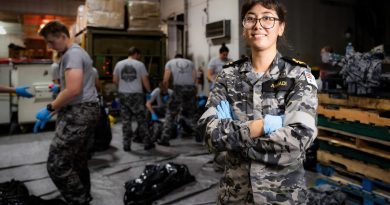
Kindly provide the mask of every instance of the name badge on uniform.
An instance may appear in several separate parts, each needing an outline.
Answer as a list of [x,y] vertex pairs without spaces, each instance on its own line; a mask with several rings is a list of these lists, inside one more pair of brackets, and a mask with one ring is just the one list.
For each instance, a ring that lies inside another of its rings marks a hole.
[[294,84],[294,83],[293,79],[289,78],[281,78],[277,80],[271,80],[267,81],[262,84],[262,91],[265,92],[274,92],[285,91],[289,91],[292,87]]
[[308,84],[312,85],[318,89],[315,78],[310,72],[306,71],[304,71],[305,76],[308,83]]

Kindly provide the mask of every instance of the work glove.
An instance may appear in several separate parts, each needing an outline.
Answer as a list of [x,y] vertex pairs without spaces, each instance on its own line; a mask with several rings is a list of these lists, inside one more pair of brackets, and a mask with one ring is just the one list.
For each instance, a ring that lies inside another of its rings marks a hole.
[[19,86],[15,88],[16,94],[20,96],[30,98],[34,96],[26,90],[30,87],[26,86]]
[[162,98],[163,102],[163,103],[167,103],[168,102],[170,97],[169,94],[165,94],[165,96],[164,94]]
[[158,117],[156,113],[152,112],[154,113],[151,113],[151,120],[154,121],[158,121]]
[[54,93],[59,93],[60,91],[60,86],[57,84],[50,84],[49,87],[50,91]]
[[198,102],[198,107],[202,107],[205,106],[206,102],[207,102],[206,99],[200,99]]
[[217,113],[218,119],[232,119],[232,114],[229,103],[227,102],[229,101],[224,100],[220,102],[220,103],[217,107]]
[[52,115],[52,114],[47,108],[43,108],[37,112],[36,116],[37,120],[34,126],[33,132],[37,134],[39,129],[43,129],[47,122],[51,119]]
[[265,135],[269,135],[270,134],[276,130],[283,127],[284,115],[279,116],[271,115],[265,115],[264,120],[264,131]]

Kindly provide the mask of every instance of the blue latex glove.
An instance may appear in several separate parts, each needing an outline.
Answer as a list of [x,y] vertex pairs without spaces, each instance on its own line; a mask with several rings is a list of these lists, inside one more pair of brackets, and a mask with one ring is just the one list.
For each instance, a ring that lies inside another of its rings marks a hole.
[[162,96],[163,103],[167,103],[168,102],[170,97],[169,94],[165,94],[167,95],[163,95],[163,98]]
[[37,120],[34,126],[34,128],[33,132],[36,133],[37,133],[39,129],[43,129],[47,122],[51,119],[52,115],[52,114],[47,108],[43,108],[37,112],[36,116]]
[[16,92],[16,94],[20,96],[30,98],[34,96],[26,90],[30,87],[26,86],[19,86],[15,88]]
[[151,99],[151,95],[150,92],[147,92],[145,96],[146,96],[146,100],[149,101]]
[[60,86],[57,84],[51,84],[50,86],[49,84],[50,91],[54,93],[59,93],[60,91]]
[[219,105],[217,107],[217,113],[218,119],[232,119],[232,115],[229,103],[227,102],[229,101],[224,100],[222,101],[221,101]]
[[207,99],[202,99],[198,101],[198,107],[201,107],[205,105],[207,101],[205,100]]
[[151,120],[154,121],[158,121],[158,117],[156,113],[151,113]]
[[271,134],[271,133],[280,128],[283,127],[284,115],[279,116],[271,115],[266,115],[264,118],[264,133],[267,135]]

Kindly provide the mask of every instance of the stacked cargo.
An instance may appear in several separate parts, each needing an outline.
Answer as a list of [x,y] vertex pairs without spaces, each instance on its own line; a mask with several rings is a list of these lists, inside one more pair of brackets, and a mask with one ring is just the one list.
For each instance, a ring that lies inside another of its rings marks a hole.
[[124,16],[125,18],[124,1],[122,0],[87,0],[85,8],[86,19],[85,17],[86,22],[86,26],[96,27],[111,28],[120,29],[124,29]]
[[159,26],[160,22],[160,6],[159,2],[149,1],[129,1],[128,6],[128,16],[129,26],[128,30],[160,30]]
[[340,98],[341,95],[325,93],[319,94],[318,120],[318,125],[319,133],[318,138],[320,148],[317,153],[317,159],[319,163],[316,170],[327,176],[318,180],[319,184],[325,183],[337,186],[352,196],[363,204],[390,204],[390,134],[389,130],[390,124],[390,99],[371,98],[359,96],[349,96],[345,98]]
[[[106,28],[111,29],[116,29],[134,31],[132,30],[141,31],[160,30],[160,5],[158,1],[146,0],[141,1],[137,0],[131,0],[127,1],[123,0],[86,0],[86,4],[79,6],[77,13],[76,26],[75,25],[76,34],[88,27]],[[126,20],[128,21],[128,25],[125,24]],[[126,8],[128,12],[125,12]]]

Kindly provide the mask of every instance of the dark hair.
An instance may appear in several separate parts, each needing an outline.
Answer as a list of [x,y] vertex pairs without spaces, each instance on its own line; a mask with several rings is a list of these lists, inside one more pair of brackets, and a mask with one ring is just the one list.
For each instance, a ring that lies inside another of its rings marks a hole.
[[66,26],[62,23],[59,21],[55,20],[48,23],[39,31],[39,35],[44,37],[45,38],[50,34],[56,35],[56,36],[60,34],[60,33],[64,33],[69,39],[70,37],[70,35],[68,30]]
[[[258,4],[268,9],[275,10],[281,23],[286,23],[287,14],[287,10],[286,10],[284,5],[278,0],[250,0],[242,6],[241,11],[241,21],[243,21],[247,12],[253,7]],[[278,41],[277,43],[279,48],[284,48],[288,50],[292,51],[293,49],[286,39],[285,35],[278,37]]]
[[128,54],[129,56],[133,56],[135,54],[141,54],[141,51],[137,48],[133,46],[134,47],[130,47],[128,50]]
[[176,54],[174,58],[183,58],[183,55],[181,54]]
[[279,19],[282,23],[286,21],[286,18],[287,12],[283,4],[278,0],[252,0],[250,1],[249,1],[242,6],[241,13],[241,21],[243,21],[247,12],[253,7],[258,4],[259,4],[268,9],[270,9],[275,10],[277,14]]
[[222,43],[222,45],[220,49],[219,48],[219,52],[220,54],[224,52],[229,52],[228,46],[227,48],[225,44],[226,43]]

